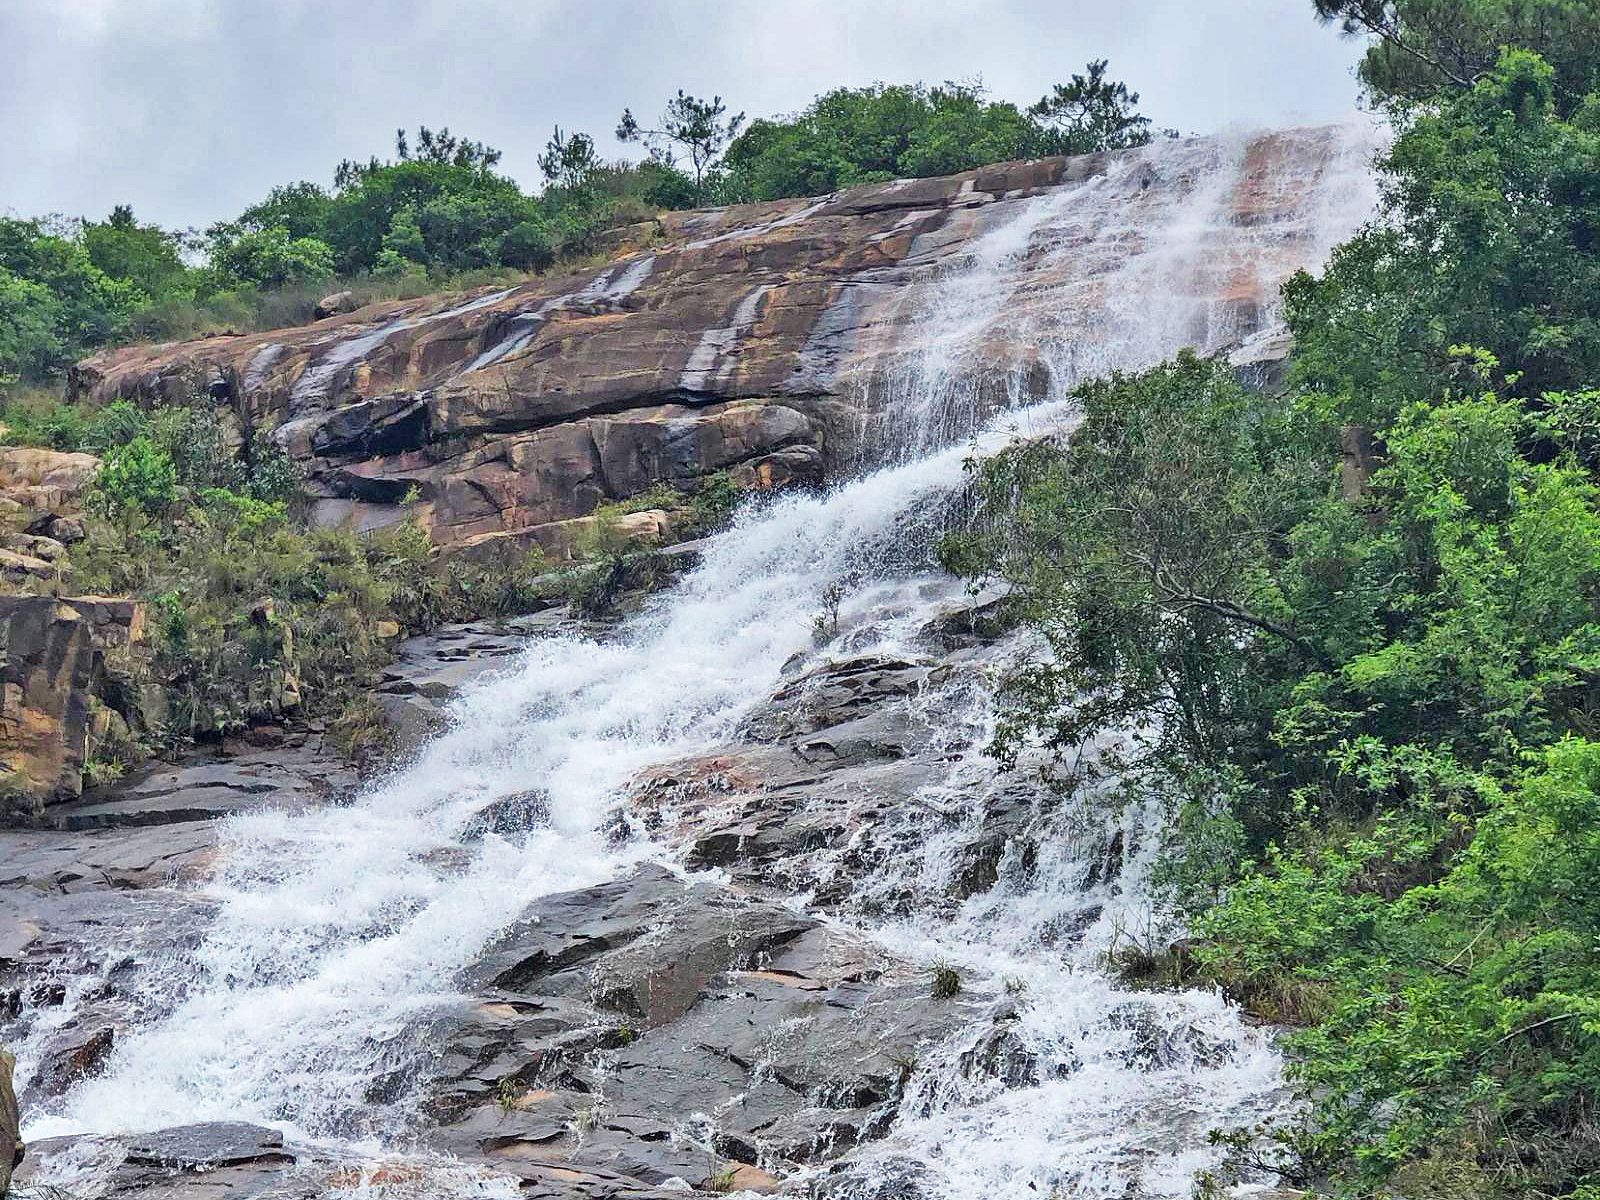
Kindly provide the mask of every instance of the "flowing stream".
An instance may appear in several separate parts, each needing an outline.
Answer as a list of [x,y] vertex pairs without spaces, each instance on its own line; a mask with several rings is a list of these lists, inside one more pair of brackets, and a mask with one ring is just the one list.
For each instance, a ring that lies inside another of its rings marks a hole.
[[[789,495],[743,515],[687,576],[604,643],[560,636],[532,642],[517,668],[479,684],[455,703],[456,722],[410,765],[347,806],[236,817],[216,875],[203,889],[219,906],[205,937],[149,981],[166,1012],[118,1041],[109,1069],[30,1122],[28,1135],[155,1128],[216,1119],[270,1122],[305,1140],[377,1144],[404,1127],[410,1097],[383,1112],[364,1097],[371,1079],[409,1061],[412,1030],[453,999],[459,970],[534,898],[618,877],[639,861],[672,853],[645,840],[615,845],[602,828],[640,769],[717,746],[778,686],[793,655],[813,654],[812,619],[839,586],[855,652],[902,653],[950,588],[933,583],[927,551],[968,456],[1017,436],[1063,429],[1072,418],[1068,390],[1087,375],[1148,366],[1186,345],[1215,352],[1270,324],[1270,315],[1237,304],[1229,285],[1253,270],[1272,280],[1317,263],[1371,211],[1370,135],[1354,129],[1303,151],[1315,202],[1291,223],[1240,222],[1244,137],[1161,143],[1117,161],[1107,175],[1028,200],[995,202],[969,252],[906,290],[907,336],[858,380],[872,467],[823,495]],[[840,915],[897,955],[954,963],[979,982],[1022,995],[1018,1034],[1045,1065],[1071,1066],[1032,1086],[972,1085],[953,1066],[964,1045],[946,1045],[919,1065],[897,1124],[862,1155],[860,1196],[887,1196],[906,1169],[917,1171],[923,1195],[942,1197],[1185,1195],[1192,1172],[1209,1162],[1205,1129],[1279,1104],[1279,1063],[1267,1039],[1210,993],[1131,997],[1095,966],[1116,930],[1143,918],[1138,879],[1150,844],[1147,814],[1130,815],[1124,869],[1108,878],[1085,837],[1043,839],[1029,873],[1001,869],[995,886],[954,909],[882,920],[863,906]],[[973,687],[943,703],[958,707],[944,779],[923,796],[971,824],[987,789],[1003,786],[982,754],[993,717],[988,691]],[[539,788],[549,793],[551,822],[519,845],[483,838],[459,874],[435,871],[429,856],[459,849],[464,827],[489,800]],[[866,873],[855,891],[937,885],[952,869],[951,846],[936,835]],[[1129,1039],[1156,1037],[1166,1049],[1157,1065],[1130,1063]],[[1052,937],[1065,921],[1082,933],[1066,951]]]

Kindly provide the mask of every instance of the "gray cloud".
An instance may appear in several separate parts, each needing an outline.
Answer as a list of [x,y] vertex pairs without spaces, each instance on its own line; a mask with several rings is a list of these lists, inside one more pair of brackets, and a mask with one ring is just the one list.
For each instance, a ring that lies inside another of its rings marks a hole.
[[535,160],[554,124],[593,133],[609,153],[621,152],[610,136],[623,105],[652,117],[675,88],[720,95],[752,116],[794,111],[832,85],[982,77],[995,95],[1027,104],[1093,57],[1109,57],[1112,72],[1142,93],[1142,109],[1159,123],[1201,133],[1236,124],[1276,126],[1341,119],[1355,112],[1357,47],[1315,23],[1308,0],[971,0],[494,0],[0,0],[0,211],[97,215],[128,201],[143,218],[186,227],[230,216],[278,183],[303,177],[327,183],[339,159],[389,153],[396,126],[445,125],[503,149],[503,168],[530,187],[539,178]]

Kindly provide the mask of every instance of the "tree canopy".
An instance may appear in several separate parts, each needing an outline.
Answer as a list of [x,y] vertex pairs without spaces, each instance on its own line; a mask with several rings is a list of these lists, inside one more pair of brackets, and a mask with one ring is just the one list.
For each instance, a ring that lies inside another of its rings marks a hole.
[[1570,119],[1600,87],[1600,62],[1593,49],[1600,44],[1600,8],[1588,0],[1312,0],[1318,17],[1354,36],[1367,36],[1373,39],[1359,69],[1361,79],[1377,102],[1407,104],[1430,101],[1452,89],[1468,90],[1495,68],[1505,47],[1520,48],[1540,57],[1551,69],[1551,92],[1557,116]]
[[1076,154],[1138,146],[1150,141],[1149,120],[1135,111],[1139,96],[1108,76],[1106,60],[1097,60],[1024,111],[1009,102],[991,100],[981,83],[948,82],[940,86],[878,84],[861,88],[839,88],[821,95],[796,117],[755,120],[727,149],[725,193],[729,198],[762,200],[816,194],[900,178],[948,174],[996,162],[1055,154]]

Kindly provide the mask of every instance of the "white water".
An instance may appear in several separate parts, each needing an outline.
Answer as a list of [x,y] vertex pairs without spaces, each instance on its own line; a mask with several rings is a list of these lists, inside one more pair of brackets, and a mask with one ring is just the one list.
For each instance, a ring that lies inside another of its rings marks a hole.
[[[784,662],[811,649],[812,621],[833,584],[871,582],[870,603],[895,614],[852,650],[903,651],[931,610],[924,589],[927,543],[971,446],[960,443],[996,405],[1028,405],[990,422],[979,446],[1060,427],[1072,415],[1062,393],[1086,372],[1146,366],[1183,344],[1214,350],[1242,332],[1210,283],[1230,263],[1273,254],[1272,276],[1318,261],[1371,204],[1360,137],[1348,138],[1299,223],[1241,233],[1228,218],[1242,141],[1159,145],[1092,183],[994,207],[988,234],[914,291],[906,350],[880,363],[865,386],[893,464],[822,496],[791,496],[745,518],[709,550],[701,566],[605,644],[559,638],[532,643],[519,668],[468,693],[456,706],[457,723],[412,766],[347,807],[239,818],[210,893],[220,910],[205,940],[150,985],[174,998],[169,1012],[118,1043],[108,1074],[81,1084],[57,1110],[30,1118],[29,1136],[147,1129],[213,1119],[270,1121],[303,1138],[382,1139],[402,1124],[407,1112],[369,1103],[363,1094],[376,1076],[408,1063],[420,1019],[450,1000],[455,973],[533,898],[615,877],[661,847],[611,844],[599,830],[640,768],[714,747],[777,686]],[[864,1155],[868,1183],[907,1158],[931,1170],[927,1194],[947,1198],[1068,1195],[1179,1194],[1205,1157],[1204,1128],[1272,1105],[1279,1071],[1270,1047],[1211,995],[1163,996],[1153,1019],[1185,1048],[1154,1070],[1128,1063],[1130,1029],[1106,1018],[1129,1000],[1092,968],[1117,922],[1138,917],[1138,855],[1120,880],[1089,886],[1088,857],[1062,836],[1048,839],[1032,875],[1004,871],[994,890],[950,912],[868,929],[898,954],[958,962],[980,983],[1021,985],[1019,1036],[1043,1061],[1075,1068],[1036,1087],[974,1093],[951,1067],[960,1044],[933,1054],[914,1078],[912,1101],[887,1139]],[[486,837],[462,871],[440,867],[469,819],[490,799],[535,788],[549,792],[552,823],[517,846]],[[938,799],[970,824],[993,777],[981,754],[991,714],[981,687],[963,701],[963,748]],[[951,868],[950,846],[933,836],[918,854],[887,862],[861,888],[923,880],[933,891]],[[1052,946],[1048,928],[1076,915],[1089,927],[1070,953]],[[1074,276],[1057,297],[1035,285],[1041,270]],[[1146,197],[1141,181],[1153,172],[1171,196]]]

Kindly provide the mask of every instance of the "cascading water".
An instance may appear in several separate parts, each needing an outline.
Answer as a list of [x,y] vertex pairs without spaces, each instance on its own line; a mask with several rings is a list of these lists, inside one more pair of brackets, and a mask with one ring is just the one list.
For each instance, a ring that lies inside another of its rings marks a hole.
[[[1371,208],[1370,139],[1353,133],[1302,148],[1317,204],[1293,225],[1241,221],[1245,138],[1163,143],[1117,161],[1105,176],[1033,199],[993,201],[970,253],[908,289],[906,343],[878,359],[860,385],[881,467],[822,496],[794,495],[744,515],[686,578],[603,643],[567,637],[534,641],[517,668],[473,689],[455,704],[455,724],[411,765],[347,806],[235,818],[216,876],[203,889],[218,907],[205,937],[146,982],[151,1018],[118,1044],[109,1070],[30,1119],[28,1134],[148,1129],[214,1119],[271,1122],[304,1139],[385,1145],[406,1134],[416,1096],[374,1103],[371,1081],[417,1061],[417,1032],[453,995],[460,969],[535,897],[609,880],[668,847],[609,839],[602,827],[641,768],[712,749],[779,685],[785,663],[813,649],[812,619],[836,587],[854,588],[844,605],[857,652],[907,653],[946,588],[929,588],[927,549],[971,451],[1070,422],[1069,386],[1090,374],[1148,366],[1185,344],[1219,351],[1263,322],[1236,302],[1247,272],[1278,278],[1319,261]],[[887,1137],[858,1155],[855,1195],[887,1197],[908,1162],[920,1171],[919,1194],[935,1197],[1080,1195],[1181,1194],[1206,1157],[1205,1128],[1273,1105],[1279,1070],[1269,1044],[1213,995],[1131,996],[1094,969],[1112,931],[1138,914],[1139,859],[1152,841],[1135,821],[1126,831],[1130,865],[1110,878],[1064,829],[1039,837],[1029,872],[1001,865],[995,886],[955,908],[885,920],[863,905],[840,914],[899,955],[952,961],[979,982],[1019,993],[1016,1035],[1043,1074],[1027,1086],[976,1085],[959,1071],[960,1039],[930,1055],[912,1077],[907,1101]],[[950,870],[949,845],[981,817],[983,796],[1001,784],[982,755],[992,715],[988,689],[967,683],[961,695],[933,698],[958,713],[945,781],[922,798],[946,818],[936,829],[915,825],[916,853],[888,856],[855,891],[935,889]],[[516,845],[488,836],[456,870],[439,870],[440,855],[460,855],[463,829],[489,801],[532,790],[547,793],[550,822]]]

